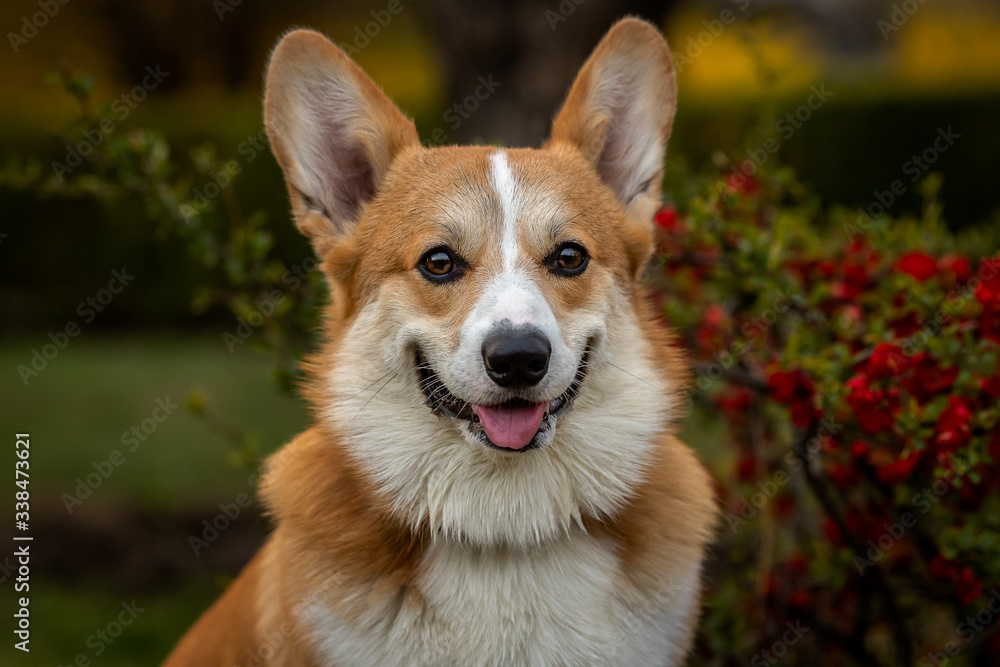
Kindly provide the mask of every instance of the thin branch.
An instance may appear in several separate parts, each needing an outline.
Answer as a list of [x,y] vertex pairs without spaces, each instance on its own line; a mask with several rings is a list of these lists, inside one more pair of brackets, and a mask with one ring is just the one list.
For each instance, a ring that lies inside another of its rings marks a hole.
[[716,374],[720,377],[758,392],[763,393],[770,393],[771,390],[766,380],[745,370],[734,368],[727,369],[721,368],[716,364],[705,362],[696,362],[691,365],[692,370],[698,372],[702,372],[710,377]]
[[[894,621],[891,626],[895,645],[897,649],[896,664],[909,665],[913,663],[914,642],[898,602],[885,574],[876,562],[867,569],[875,587],[886,608],[887,616]],[[806,443],[818,434],[818,426],[814,423],[804,431],[799,442],[795,445],[794,450],[804,463],[803,469],[806,480],[815,497],[828,515],[834,520],[844,538],[850,545],[854,553],[864,553],[864,547],[850,529],[841,515],[831,494],[821,479],[808,465],[808,456],[805,450]]]

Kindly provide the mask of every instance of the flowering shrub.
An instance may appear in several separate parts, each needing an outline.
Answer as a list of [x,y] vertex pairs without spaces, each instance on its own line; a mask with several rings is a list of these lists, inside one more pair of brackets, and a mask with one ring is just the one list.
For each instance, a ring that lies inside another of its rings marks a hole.
[[1000,652],[1000,494],[996,491],[1000,475],[1000,258],[986,236],[955,239],[944,230],[935,201],[936,179],[925,182],[926,207],[921,220],[873,219],[844,210],[824,211],[810,201],[787,168],[747,176],[740,173],[699,183],[681,211],[670,205],[657,212],[658,255],[653,275],[659,306],[696,356],[694,393],[701,410],[720,411],[728,424],[712,457],[723,506],[723,522],[699,646],[704,664],[771,664],[786,656],[790,663],[885,665],[974,664]]

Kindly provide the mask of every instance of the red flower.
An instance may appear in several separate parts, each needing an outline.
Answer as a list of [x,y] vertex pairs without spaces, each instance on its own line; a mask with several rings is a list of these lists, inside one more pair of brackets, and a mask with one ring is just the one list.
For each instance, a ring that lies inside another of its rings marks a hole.
[[919,403],[925,403],[935,395],[950,390],[957,375],[957,369],[954,365],[942,370],[937,361],[926,352],[921,352],[911,358],[912,375],[904,380],[903,384],[909,393],[918,399]]
[[892,321],[891,326],[896,336],[900,338],[907,338],[913,334],[921,330],[922,327],[916,312],[912,311]]
[[995,309],[1000,301],[1000,292],[993,286],[984,281],[977,286],[975,290],[975,294],[976,298],[987,310],[991,310]]
[[968,443],[971,437],[971,430],[970,426],[972,415],[964,399],[958,396],[950,396],[948,405],[939,417],[936,427],[935,443],[941,450],[950,451]]
[[874,378],[888,378],[896,376],[904,372],[909,365],[909,360],[898,345],[882,343],[875,348],[868,362],[868,370]]
[[857,478],[856,472],[852,466],[836,462],[832,462],[827,467],[827,475],[834,484],[841,487],[845,487],[851,485]]
[[709,353],[719,349],[725,344],[722,326],[726,311],[720,306],[714,303],[706,309],[701,323],[695,331],[695,342],[699,350]]
[[942,256],[938,263],[938,267],[941,271],[953,274],[958,282],[965,282],[970,278],[971,272],[969,261],[965,257],[954,254],[949,254]]
[[939,553],[934,557],[929,565],[929,571],[932,576],[939,579],[951,579],[956,572],[957,568],[953,561],[947,559]]
[[775,514],[780,517],[788,516],[794,510],[794,502],[787,496],[782,495],[777,498],[774,505],[775,509]]
[[715,402],[718,407],[725,412],[734,412],[741,413],[749,406],[751,399],[751,392],[744,387],[738,387],[722,392],[716,396]]
[[798,576],[804,574],[808,568],[808,560],[801,554],[796,553],[792,555],[788,560],[786,566],[789,573],[794,576]]
[[739,480],[745,482],[754,479],[756,472],[756,465],[754,459],[750,457],[742,457],[737,466],[737,476]]
[[811,605],[811,598],[808,592],[802,589],[794,589],[789,597],[789,606],[798,609],[808,609]]
[[[959,496],[966,504],[974,507],[979,505],[982,499],[983,486],[975,484],[968,478],[966,478],[966,483],[961,486],[958,490]],[[985,465],[979,465],[975,467],[981,473],[985,469]]]
[[815,391],[815,385],[800,369],[792,371],[779,371],[771,374],[768,379],[768,383],[775,401],[789,405],[793,424],[799,427],[806,427],[821,414],[812,401]]
[[820,416],[820,412],[815,407],[811,400],[802,400],[796,401],[790,404],[791,414],[791,420],[794,425],[801,428],[806,428]]
[[773,573],[769,573],[765,580],[764,588],[765,596],[770,599],[776,596],[779,587],[779,583]]
[[725,316],[725,310],[720,306],[716,304],[712,304],[707,307],[703,320],[707,324],[715,328],[719,328],[723,321]]
[[982,582],[977,579],[975,575],[968,566],[963,565],[959,571],[958,576],[954,583],[954,589],[961,603],[966,606],[970,605],[974,602],[981,596],[983,588]]
[[993,340],[1000,343],[1000,305],[991,309],[986,309],[979,315],[979,332],[982,337]]
[[869,251],[870,247],[865,236],[859,236],[851,239],[847,247],[848,254],[860,254]]
[[772,397],[777,401],[783,403],[787,403],[795,397],[800,389],[802,383],[803,375],[802,371],[794,370],[796,371],[778,371],[771,374],[768,379],[768,384],[772,392]]
[[655,213],[654,220],[658,226],[670,232],[675,232],[679,233],[687,231],[686,225],[677,213],[674,207],[670,206],[663,206]]
[[991,398],[995,400],[1000,399],[1000,375],[995,375],[987,379],[981,380],[979,384],[982,391]]
[[976,299],[984,306],[984,311],[991,312],[1000,310],[1000,258],[987,258],[982,260],[977,274],[982,280],[975,290]]
[[860,323],[863,315],[862,309],[856,304],[845,304],[841,310],[840,321],[841,325],[845,327],[854,325]]
[[925,281],[936,274],[938,270],[938,264],[933,258],[921,252],[911,252],[901,257],[896,266],[897,270],[901,271],[910,275],[920,281]]
[[883,431],[891,429],[895,421],[895,415],[899,408],[898,390],[894,388],[888,390],[874,389],[868,386],[869,380],[867,374],[861,373],[848,380],[845,384],[849,391],[846,399],[863,430],[871,434],[877,434]]
[[859,461],[867,459],[870,452],[870,447],[868,443],[858,440],[851,445],[850,452],[851,458]]
[[870,285],[870,278],[866,267],[858,264],[847,264],[844,271],[845,279],[845,283],[848,288],[846,298],[852,299],[861,294]]
[[758,192],[760,188],[759,182],[753,177],[735,170],[730,173],[725,182],[726,187],[730,192],[748,195],[752,195]]
[[908,456],[897,461],[884,465],[878,469],[878,477],[885,485],[894,486],[907,480],[911,476],[914,469],[920,458],[921,451],[914,451]]
[[866,265],[857,263],[848,263],[843,266],[843,279],[839,281],[833,281],[830,286],[830,294],[837,299],[851,301],[855,300],[869,288],[871,281]]

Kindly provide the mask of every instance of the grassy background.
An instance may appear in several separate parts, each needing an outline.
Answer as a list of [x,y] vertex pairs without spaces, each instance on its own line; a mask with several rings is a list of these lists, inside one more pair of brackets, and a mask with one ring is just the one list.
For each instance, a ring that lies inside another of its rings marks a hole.
[[[94,493],[91,499],[110,502],[127,500],[169,510],[190,506],[245,490],[246,471],[226,467],[230,444],[184,406],[192,391],[205,392],[219,414],[256,435],[264,451],[270,451],[292,437],[306,425],[306,412],[300,401],[278,394],[270,378],[270,359],[244,345],[231,355],[220,337],[181,337],[125,336],[88,339],[86,329],[25,388],[11,372],[0,396],[5,409],[0,419],[0,433],[31,429],[33,486],[37,491],[59,494],[73,491],[77,477],[94,471],[91,463],[105,461],[113,450],[121,450],[125,460]],[[130,454],[121,442],[122,434],[152,415],[158,399],[168,399],[181,406]],[[0,368],[13,369],[30,361],[31,351],[49,342],[42,336],[0,345]]]
[[[112,667],[148,667],[159,663],[176,640],[216,595],[215,588],[205,581],[192,581],[182,588],[150,595],[132,595],[110,591],[104,586],[85,585],[69,586],[40,581],[32,588],[32,651],[26,656],[5,641],[0,651],[0,662],[7,665],[71,666],[91,664]],[[116,621],[124,603],[131,604],[134,600],[138,616],[112,643],[104,643],[96,633],[102,630],[107,633],[109,624]]]
[[[74,519],[84,515],[90,524],[113,521],[112,507],[156,515],[186,510],[196,523],[217,513],[217,503],[254,490],[247,485],[248,472],[233,465],[229,442],[183,406],[193,388],[209,395],[216,412],[245,427],[258,438],[262,452],[274,450],[306,425],[306,412],[301,402],[279,394],[270,378],[270,359],[245,347],[230,355],[220,337],[181,337],[124,336],[88,339],[86,330],[74,340],[25,388],[16,377],[15,367],[30,360],[31,350],[47,342],[44,335],[0,344],[0,368],[7,369],[0,390],[0,433],[12,441],[14,432],[31,431],[32,520],[37,525],[71,521],[59,497],[75,491],[76,479],[121,446],[121,434],[151,415],[157,399],[168,397],[182,406],[125,459],[82,506],[74,509]],[[39,573],[39,563],[72,559],[72,554],[46,554],[46,550],[67,547],[34,532],[31,604],[33,636],[31,656],[22,656],[5,640],[0,651],[0,664],[69,665],[82,653],[96,665],[154,665],[225,585],[216,563],[195,558],[186,541],[192,532],[173,522],[162,529],[164,542],[189,562],[190,577],[179,586],[174,577],[137,580],[108,571],[107,563],[93,563],[90,575]],[[122,603],[134,601],[145,609],[123,635],[96,657],[97,639],[87,642],[93,633],[116,619]],[[109,533],[107,549],[120,552],[139,547],[148,535]],[[1,614],[9,619],[14,609],[14,596],[5,594],[12,582],[6,580]],[[241,538],[227,532],[211,547],[218,551]],[[13,469],[13,447],[2,447],[4,469]],[[0,509],[5,535],[10,531],[10,502]]]

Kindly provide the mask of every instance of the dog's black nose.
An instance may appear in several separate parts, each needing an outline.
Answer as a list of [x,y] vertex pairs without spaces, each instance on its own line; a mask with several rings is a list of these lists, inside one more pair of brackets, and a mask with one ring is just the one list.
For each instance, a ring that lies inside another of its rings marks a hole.
[[482,355],[487,373],[496,384],[502,387],[529,387],[538,384],[547,372],[551,348],[550,342],[536,327],[505,327],[488,335],[482,344]]

